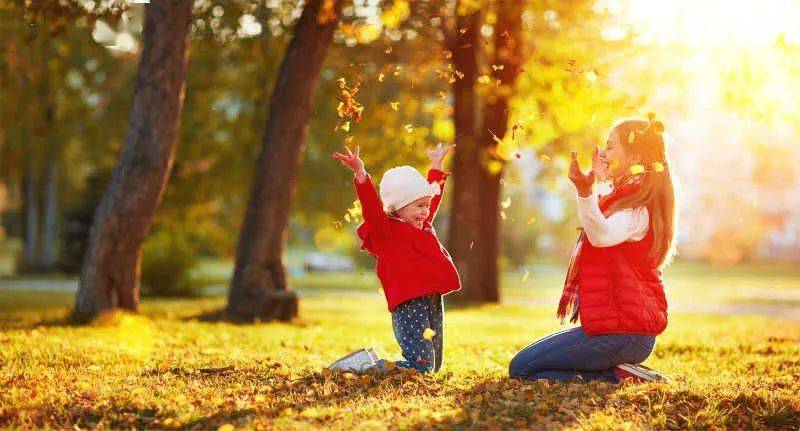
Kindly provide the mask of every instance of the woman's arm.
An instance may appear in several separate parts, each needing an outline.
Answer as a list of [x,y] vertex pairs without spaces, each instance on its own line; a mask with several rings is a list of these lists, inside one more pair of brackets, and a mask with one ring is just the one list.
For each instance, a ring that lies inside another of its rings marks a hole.
[[611,247],[627,241],[637,241],[643,239],[649,229],[649,213],[646,207],[642,207],[618,211],[607,218],[599,209],[597,194],[591,194],[585,198],[578,195],[578,214],[588,240],[594,247]]

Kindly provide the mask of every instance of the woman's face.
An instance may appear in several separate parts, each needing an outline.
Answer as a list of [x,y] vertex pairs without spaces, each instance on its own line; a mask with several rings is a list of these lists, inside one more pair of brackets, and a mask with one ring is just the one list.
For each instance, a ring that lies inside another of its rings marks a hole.
[[618,178],[629,172],[630,168],[633,163],[628,156],[624,148],[622,139],[626,139],[627,137],[620,136],[619,131],[616,127],[609,135],[605,149],[599,154],[608,162],[608,173],[611,178]]

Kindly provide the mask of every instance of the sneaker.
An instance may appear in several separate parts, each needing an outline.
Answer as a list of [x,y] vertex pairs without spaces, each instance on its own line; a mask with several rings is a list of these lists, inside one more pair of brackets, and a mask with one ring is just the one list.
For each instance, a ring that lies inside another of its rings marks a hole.
[[331,364],[328,368],[334,371],[348,371],[358,373],[364,373],[368,369],[376,366],[377,356],[372,348],[366,349],[363,348],[350,353]]
[[627,381],[636,383],[641,382],[649,382],[669,380],[669,377],[653,369],[640,364],[619,364],[613,368],[614,373],[623,381]]

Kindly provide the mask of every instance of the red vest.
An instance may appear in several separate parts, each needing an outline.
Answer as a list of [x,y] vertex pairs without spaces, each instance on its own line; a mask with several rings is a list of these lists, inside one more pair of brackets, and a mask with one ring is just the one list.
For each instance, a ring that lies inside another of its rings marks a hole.
[[[594,246],[586,239],[583,243],[578,263],[579,302],[578,307],[582,327],[588,335],[627,333],[657,335],[665,330],[667,323],[667,305],[661,271],[648,255],[653,241],[652,226],[643,239],[635,242],[624,242],[616,246],[600,248]],[[632,188],[628,187],[603,198],[600,203],[600,208],[603,212],[615,201],[632,192]]]

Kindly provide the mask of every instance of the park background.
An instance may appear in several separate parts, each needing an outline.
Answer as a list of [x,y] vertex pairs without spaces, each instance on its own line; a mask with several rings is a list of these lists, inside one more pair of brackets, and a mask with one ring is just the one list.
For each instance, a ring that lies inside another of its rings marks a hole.
[[[151,50],[181,61],[143,62],[146,5],[119,1],[0,1],[0,292],[0,383],[12,389],[0,395],[0,426],[273,427],[523,427],[635,428],[798,427],[800,307],[800,103],[794,94],[800,94],[800,5],[788,0],[763,2],[579,0],[535,1],[165,1],[152,17],[157,40],[186,40],[186,45],[153,43]],[[504,379],[507,363],[519,348],[559,327],[553,315],[578,225],[572,185],[565,179],[569,151],[580,151],[585,162],[593,146],[602,145],[614,119],[653,112],[666,125],[671,170],[677,179],[680,214],[677,260],[664,270],[672,320],[648,364],[677,377],[673,382],[629,388],[526,385]],[[448,298],[445,373],[434,377],[359,378],[322,373],[323,366],[353,349],[373,344],[389,358],[397,354],[372,258],[360,250],[355,228],[361,220],[350,173],[329,156],[345,144],[360,146],[367,168],[377,180],[386,168],[405,163],[426,170],[424,150],[441,142],[459,145],[445,166],[453,172],[436,225],[438,235],[454,256],[465,283],[464,291]],[[128,220],[94,239],[95,250],[118,249],[126,261],[91,252],[90,230],[116,165],[133,177],[121,182],[101,221]],[[178,82],[156,97],[136,82]],[[88,306],[76,306],[79,285]]]

